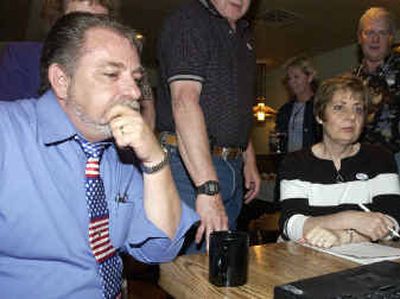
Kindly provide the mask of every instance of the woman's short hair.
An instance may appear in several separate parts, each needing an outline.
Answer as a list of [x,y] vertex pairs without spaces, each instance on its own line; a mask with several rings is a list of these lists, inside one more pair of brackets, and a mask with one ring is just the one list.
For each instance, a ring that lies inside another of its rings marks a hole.
[[313,76],[313,80],[310,84],[313,91],[315,92],[318,86],[317,79],[316,80],[317,73],[316,69],[313,66],[308,56],[304,55],[301,55],[289,58],[283,66],[285,73],[283,80],[284,84],[287,85],[288,79],[288,72],[289,68],[294,68],[292,67],[298,68],[305,74],[308,76]]
[[355,96],[360,98],[363,104],[364,108],[364,115],[366,118],[368,111],[369,95],[368,88],[364,84],[362,80],[354,76],[350,75],[342,75],[340,76],[334,77],[326,80],[322,82],[317,91],[314,100],[314,116],[318,117],[322,120],[325,120],[325,111],[327,106],[332,100],[335,93],[339,91],[349,91]]

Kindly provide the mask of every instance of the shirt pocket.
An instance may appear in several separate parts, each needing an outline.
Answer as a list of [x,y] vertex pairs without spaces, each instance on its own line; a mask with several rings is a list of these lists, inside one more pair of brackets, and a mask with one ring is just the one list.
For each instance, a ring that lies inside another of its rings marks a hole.
[[128,237],[129,229],[134,216],[134,212],[135,204],[128,196],[124,199],[116,197],[111,203],[109,201],[110,213],[110,233],[111,241],[113,245],[117,250],[123,247]]

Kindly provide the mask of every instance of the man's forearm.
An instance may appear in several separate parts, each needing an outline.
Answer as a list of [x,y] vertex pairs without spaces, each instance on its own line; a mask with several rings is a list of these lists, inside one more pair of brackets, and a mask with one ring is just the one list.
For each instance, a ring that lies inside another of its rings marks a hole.
[[176,127],[176,132],[178,137],[179,149],[185,165],[195,185],[198,185],[209,180],[216,180],[217,176],[213,166],[209,143],[203,113],[200,106],[196,103],[192,102],[186,102],[177,107],[174,108],[174,116]]
[[148,219],[154,223],[158,228],[166,233],[171,239],[174,237],[181,218],[182,210],[179,196],[174,183],[170,167],[168,165],[154,174],[144,174],[144,206]]
[[[194,184],[198,186],[209,180],[218,180],[217,175],[212,160],[208,138],[206,124],[200,102],[200,97],[202,85],[198,82],[189,81],[176,81],[171,83],[172,107],[178,141],[179,151],[188,172]],[[228,227],[228,218],[227,218],[220,193],[212,195],[200,194],[196,195],[196,212],[200,215],[201,223],[197,230],[195,239],[198,244],[205,233],[207,241],[209,233],[216,230],[226,230]]]
[[243,155],[244,161],[246,163],[251,163],[255,165],[256,165],[256,157],[253,145],[251,139],[250,139],[248,143],[247,147]]

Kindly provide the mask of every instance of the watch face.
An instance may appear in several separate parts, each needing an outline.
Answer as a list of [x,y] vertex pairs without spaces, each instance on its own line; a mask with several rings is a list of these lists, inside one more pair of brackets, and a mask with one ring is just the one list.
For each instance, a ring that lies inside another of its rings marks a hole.
[[210,184],[209,187],[209,192],[213,193],[214,192],[218,192],[218,186],[215,184]]
[[220,190],[219,185],[220,184],[216,181],[207,181],[207,182],[201,185],[197,188],[197,193],[200,194],[213,195],[218,194]]

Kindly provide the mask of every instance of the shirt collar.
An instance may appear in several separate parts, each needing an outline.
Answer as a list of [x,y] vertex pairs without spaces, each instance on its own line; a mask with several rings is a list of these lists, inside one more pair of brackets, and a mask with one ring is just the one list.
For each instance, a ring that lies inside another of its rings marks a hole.
[[62,142],[71,138],[78,133],[72,124],[64,111],[61,107],[53,91],[48,91],[38,99],[37,108],[38,129],[39,135],[42,139],[45,144],[52,144]]
[[[228,22],[217,10],[213,4],[210,0],[198,0],[209,12],[215,16],[224,19],[228,24]],[[238,21],[236,25],[236,26],[241,29],[247,28],[249,26],[249,22],[245,19],[243,18],[239,20]]]
[[200,3],[214,15],[219,17],[223,18],[220,14],[216,9],[214,5],[209,1],[211,0],[199,0]]
[[367,75],[383,75],[383,71],[384,72],[390,67],[395,55],[394,53],[389,53],[384,59],[383,63],[376,68],[375,72],[371,73],[369,73],[367,69],[365,60],[361,62],[358,72]]

